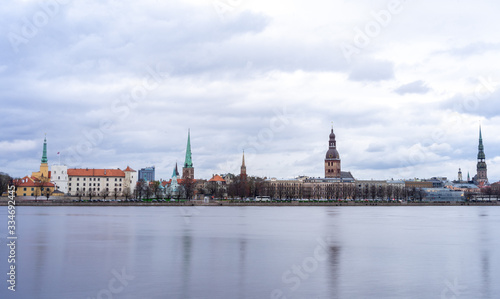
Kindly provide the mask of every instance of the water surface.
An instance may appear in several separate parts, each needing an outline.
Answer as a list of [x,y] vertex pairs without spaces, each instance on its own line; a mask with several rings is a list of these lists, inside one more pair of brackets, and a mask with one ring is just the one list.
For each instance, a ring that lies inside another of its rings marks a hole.
[[[214,207],[24,207],[17,207],[17,285],[15,294],[7,290],[6,278],[1,284],[0,298],[312,298],[498,298],[500,285],[496,282],[500,276],[500,207]],[[6,245],[7,227],[7,208],[0,207],[0,233]],[[0,266],[3,274],[8,272],[8,247],[4,245],[0,247]]]

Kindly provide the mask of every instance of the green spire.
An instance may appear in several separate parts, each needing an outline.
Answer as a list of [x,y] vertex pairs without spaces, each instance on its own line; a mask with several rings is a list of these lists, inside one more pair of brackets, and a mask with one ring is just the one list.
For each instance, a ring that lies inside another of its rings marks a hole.
[[46,163],[48,162],[47,155],[47,145],[46,136],[45,136],[43,148],[43,153],[41,161],[41,163]]
[[185,159],[184,168],[192,168],[193,166],[191,154],[190,136],[190,130],[188,130],[188,138],[186,151],[186,155]]

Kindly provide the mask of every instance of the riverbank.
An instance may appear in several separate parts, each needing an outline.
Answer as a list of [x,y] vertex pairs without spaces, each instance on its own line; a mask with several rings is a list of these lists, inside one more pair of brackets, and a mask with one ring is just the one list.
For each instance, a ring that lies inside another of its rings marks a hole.
[[[31,201],[33,200],[17,200],[15,204],[17,206],[103,206],[192,206],[500,206],[500,203],[496,201],[486,202],[393,202],[371,201],[280,201],[266,202],[244,201],[213,201],[209,202],[197,201],[165,202],[139,202],[117,201],[90,202],[86,201],[82,202],[47,200]],[[0,206],[7,206],[8,202],[2,199]]]

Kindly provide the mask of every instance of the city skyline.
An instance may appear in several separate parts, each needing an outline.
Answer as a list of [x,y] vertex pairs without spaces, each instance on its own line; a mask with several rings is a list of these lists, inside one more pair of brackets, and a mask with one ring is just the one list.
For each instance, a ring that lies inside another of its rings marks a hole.
[[[333,124],[329,135],[328,148],[324,162],[324,176],[317,176],[327,178],[340,178],[340,172],[341,168],[340,164],[341,156],[336,149],[336,137],[333,126]],[[476,169],[474,173],[467,171],[467,181],[476,179],[475,175],[478,174],[479,182],[488,183],[487,173],[486,169],[487,161],[484,151],[484,147],[481,127],[479,127],[478,149]],[[187,144],[185,152],[185,161],[183,164],[183,173],[182,177],[189,176],[191,179],[198,178],[194,176],[194,166],[192,160],[190,129],[188,131],[187,140]],[[47,138],[45,134],[43,144],[43,148],[41,162],[46,167],[45,171],[48,172],[52,165],[65,165],[68,169],[75,168],[95,169],[96,167],[81,166],[76,167],[62,163],[58,161],[48,165],[49,161],[47,151]],[[136,177],[141,180],[140,172],[151,169],[153,177],[156,166],[151,167],[147,167],[137,168],[139,176]],[[454,180],[462,181],[463,173],[460,167],[457,173],[457,177],[449,177],[450,182]],[[242,163],[239,169],[246,174],[245,154],[243,149],[243,158]],[[317,177],[305,174],[288,176],[288,178],[293,178],[301,176]],[[338,166],[330,165],[332,160],[338,160]],[[402,177],[394,178],[391,179],[408,179],[412,180],[413,178],[406,178]],[[389,178],[370,178],[377,180],[385,180]],[[432,176],[417,178],[414,179],[427,179],[432,177]],[[115,167],[100,167],[104,169],[114,169]],[[168,176],[166,179],[162,177],[155,180],[168,180]],[[346,169],[345,174],[351,175],[350,171]],[[127,169],[130,169],[131,164],[127,162]],[[329,173],[335,173],[333,169],[337,169],[335,175]],[[239,174],[236,172],[224,172],[228,173]],[[177,160],[175,163],[175,169],[177,169]],[[444,177],[439,175],[434,175],[434,177]],[[209,179],[205,177],[198,177],[201,179]],[[266,178],[273,178],[272,175]],[[365,179],[363,178],[355,178],[356,179]],[[494,179],[491,183],[496,182]],[[116,167],[118,169],[122,167]]]
[[135,169],[156,165],[156,178],[168,179],[176,162],[182,165],[185,155],[187,129],[191,128],[191,145],[196,177],[210,178],[213,173],[239,172],[241,153],[244,149],[248,175],[284,178],[301,175],[324,177],[324,157],[332,120],[343,168],[359,179],[422,178],[441,175],[455,180],[460,167],[465,177],[476,173],[478,128],[481,123],[490,184],[500,179],[500,138],[495,133],[500,129],[499,74],[494,65],[500,43],[496,36],[498,4],[490,0],[474,4],[448,1],[438,3],[418,3],[407,1],[358,1],[292,2],[286,5],[261,1],[232,2],[234,6],[220,6],[221,1],[191,1],[163,3],[157,1],[84,3],[79,1],[61,1],[49,7],[30,1],[9,3],[1,13],[0,66],[2,109],[0,144],[0,171],[20,178],[37,168],[41,158],[43,137],[47,132],[49,165],[59,161],[71,167],[122,168],[128,164]]

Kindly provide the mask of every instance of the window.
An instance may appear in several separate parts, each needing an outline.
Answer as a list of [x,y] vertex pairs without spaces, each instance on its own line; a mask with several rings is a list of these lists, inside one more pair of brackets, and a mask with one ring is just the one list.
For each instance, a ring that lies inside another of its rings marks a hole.
[[23,196],[26,196],[26,193],[24,193]]
[[98,178],[98,181],[100,181],[100,178]]
[[119,180],[121,183],[122,179],[122,178],[120,178]]
[[115,178],[115,181],[117,181],[117,178]]
[[27,191],[25,190],[28,188],[24,187],[23,191]]
[[70,186],[69,191],[71,191],[71,187]]
[[58,180],[60,180],[60,176],[58,176]]
[[109,181],[109,178],[106,178],[107,181]]
[[96,180],[95,176],[93,180],[96,181]]
[[87,178],[83,178],[84,182],[86,179]]
[[31,191],[34,191],[34,188],[32,186]]
[[78,188],[75,190],[79,191],[79,188]]
[[79,178],[77,178],[77,181],[79,181]]
[[77,183],[77,186],[79,186],[79,183]]
[[85,186],[85,183],[83,183],[83,186]]
[[109,183],[106,183],[106,186],[109,186]]
[[54,171],[54,174],[56,174],[56,171]]
[[70,183],[67,185],[71,186],[71,183]]

